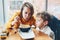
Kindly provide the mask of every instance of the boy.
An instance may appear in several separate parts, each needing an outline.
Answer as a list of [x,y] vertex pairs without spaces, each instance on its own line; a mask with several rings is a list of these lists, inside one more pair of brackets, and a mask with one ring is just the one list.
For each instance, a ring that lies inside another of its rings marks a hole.
[[37,26],[36,30],[40,31],[46,34],[52,38],[53,40],[54,38],[54,33],[50,28],[48,25],[48,24],[51,19],[50,15],[46,12],[41,12],[43,13],[37,13],[36,18],[36,28]]

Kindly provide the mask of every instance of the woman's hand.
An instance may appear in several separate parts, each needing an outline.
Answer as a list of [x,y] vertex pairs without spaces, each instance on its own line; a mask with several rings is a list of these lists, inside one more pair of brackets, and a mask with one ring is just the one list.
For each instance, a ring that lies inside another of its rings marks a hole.
[[14,22],[13,20],[12,25],[17,24],[15,23],[19,22],[20,18],[21,17],[17,16],[14,18]]

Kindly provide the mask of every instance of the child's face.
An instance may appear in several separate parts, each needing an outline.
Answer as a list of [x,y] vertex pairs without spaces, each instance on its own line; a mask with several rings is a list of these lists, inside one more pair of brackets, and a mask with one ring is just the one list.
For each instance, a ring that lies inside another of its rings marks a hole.
[[27,21],[30,19],[31,15],[31,11],[28,7],[24,7],[23,10],[22,14],[23,18]]
[[37,27],[41,27],[45,24],[42,23],[44,23],[42,18],[40,17],[36,17],[36,25]]
[[41,17],[37,17],[36,20],[36,26],[40,28],[46,27],[44,26],[48,24],[48,21],[44,21]]

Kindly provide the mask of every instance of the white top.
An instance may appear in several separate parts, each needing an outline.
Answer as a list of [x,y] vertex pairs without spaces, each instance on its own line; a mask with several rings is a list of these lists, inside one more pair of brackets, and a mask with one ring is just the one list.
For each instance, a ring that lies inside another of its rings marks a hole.
[[43,29],[39,29],[37,26],[36,30],[40,31],[46,34],[52,38],[54,40],[55,38],[54,32],[53,32],[49,26],[45,26]]

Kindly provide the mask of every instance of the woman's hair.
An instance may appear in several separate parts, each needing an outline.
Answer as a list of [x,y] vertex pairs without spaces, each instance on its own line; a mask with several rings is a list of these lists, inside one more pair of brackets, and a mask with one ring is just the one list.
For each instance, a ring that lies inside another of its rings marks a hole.
[[49,21],[47,22],[51,21],[51,15],[47,12],[40,12],[42,13],[37,13],[36,17],[40,16],[43,20],[44,21]]
[[26,2],[22,5],[20,16],[22,19],[22,13],[24,9],[24,7],[28,7],[29,8],[31,12],[31,17],[33,15],[34,11],[33,5],[31,3],[27,2]]

